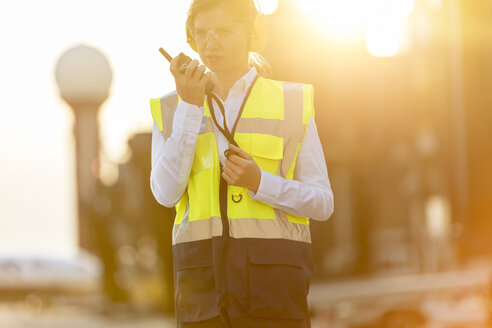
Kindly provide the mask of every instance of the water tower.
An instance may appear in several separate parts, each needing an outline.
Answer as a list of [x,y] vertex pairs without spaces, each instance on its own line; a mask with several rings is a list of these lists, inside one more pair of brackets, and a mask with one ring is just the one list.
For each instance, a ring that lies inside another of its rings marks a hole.
[[98,112],[100,107],[108,97],[113,75],[107,58],[98,50],[92,47],[84,45],[77,45],[64,52],[60,57],[56,65],[55,73],[61,97],[72,109],[74,113],[74,132],[76,151],[76,174],[79,240],[79,246],[85,249],[92,250],[94,245],[91,235],[90,227],[91,211],[98,196],[99,172],[99,139]]

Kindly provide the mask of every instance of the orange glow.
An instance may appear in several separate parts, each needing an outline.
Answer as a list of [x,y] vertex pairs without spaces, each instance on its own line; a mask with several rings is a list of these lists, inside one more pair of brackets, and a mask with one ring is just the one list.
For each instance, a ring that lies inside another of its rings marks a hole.
[[348,0],[344,1],[326,0],[298,0],[299,7],[303,12],[316,17],[324,27],[328,30],[330,34],[336,38],[343,38],[350,37],[362,31],[364,20],[364,14],[366,11],[367,1],[361,0]]
[[392,1],[384,0],[374,0],[370,1],[358,0],[337,1],[335,0],[299,0],[298,3],[300,9],[306,13],[316,17],[327,30],[330,35],[336,38],[343,39],[350,39],[363,33],[365,35],[367,48],[370,53],[375,56],[392,56],[398,53],[401,39],[401,27],[406,17],[412,13],[415,5],[414,0],[396,0]]

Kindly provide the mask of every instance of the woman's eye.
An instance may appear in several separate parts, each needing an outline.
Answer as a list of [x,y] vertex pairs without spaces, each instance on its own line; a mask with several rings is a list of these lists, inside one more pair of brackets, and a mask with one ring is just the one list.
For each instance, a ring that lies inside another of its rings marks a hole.
[[228,29],[229,28],[225,29],[220,29],[217,31],[218,35],[222,38],[226,38],[231,36],[233,33],[232,29]]

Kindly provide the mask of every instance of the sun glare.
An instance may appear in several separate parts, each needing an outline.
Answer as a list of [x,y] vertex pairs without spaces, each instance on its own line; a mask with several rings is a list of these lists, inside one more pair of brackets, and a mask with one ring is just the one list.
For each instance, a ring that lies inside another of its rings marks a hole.
[[278,6],[278,0],[257,0],[258,2],[256,5],[258,6],[259,3],[259,8],[258,8],[263,14],[268,15],[273,13],[277,10]]
[[331,36],[341,39],[348,39],[363,34],[365,35],[367,49],[373,56],[392,56],[398,53],[402,37],[401,28],[406,17],[413,12],[415,4],[414,0],[347,0],[343,1],[335,0],[298,0],[298,6],[304,12],[315,17],[327,31]]
[[374,56],[381,57],[394,56],[398,52],[399,44],[399,29],[394,26],[398,27],[397,23],[391,21],[379,20],[374,20],[367,23],[366,30],[366,46],[369,52]]
[[315,17],[320,24],[333,37],[340,39],[350,38],[363,32],[364,24],[364,17],[366,1],[362,0],[347,0],[343,1],[331,0],[298,0],[299,9],[304,12]]

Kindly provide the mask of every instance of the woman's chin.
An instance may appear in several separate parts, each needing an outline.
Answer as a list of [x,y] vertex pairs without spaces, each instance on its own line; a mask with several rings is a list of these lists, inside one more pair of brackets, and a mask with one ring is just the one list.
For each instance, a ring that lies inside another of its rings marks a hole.
[[217,69],[219,69],[223,66],[223,62],[219,61],[208,60],[204,61],[205,65],[211,70],[213,71]]

